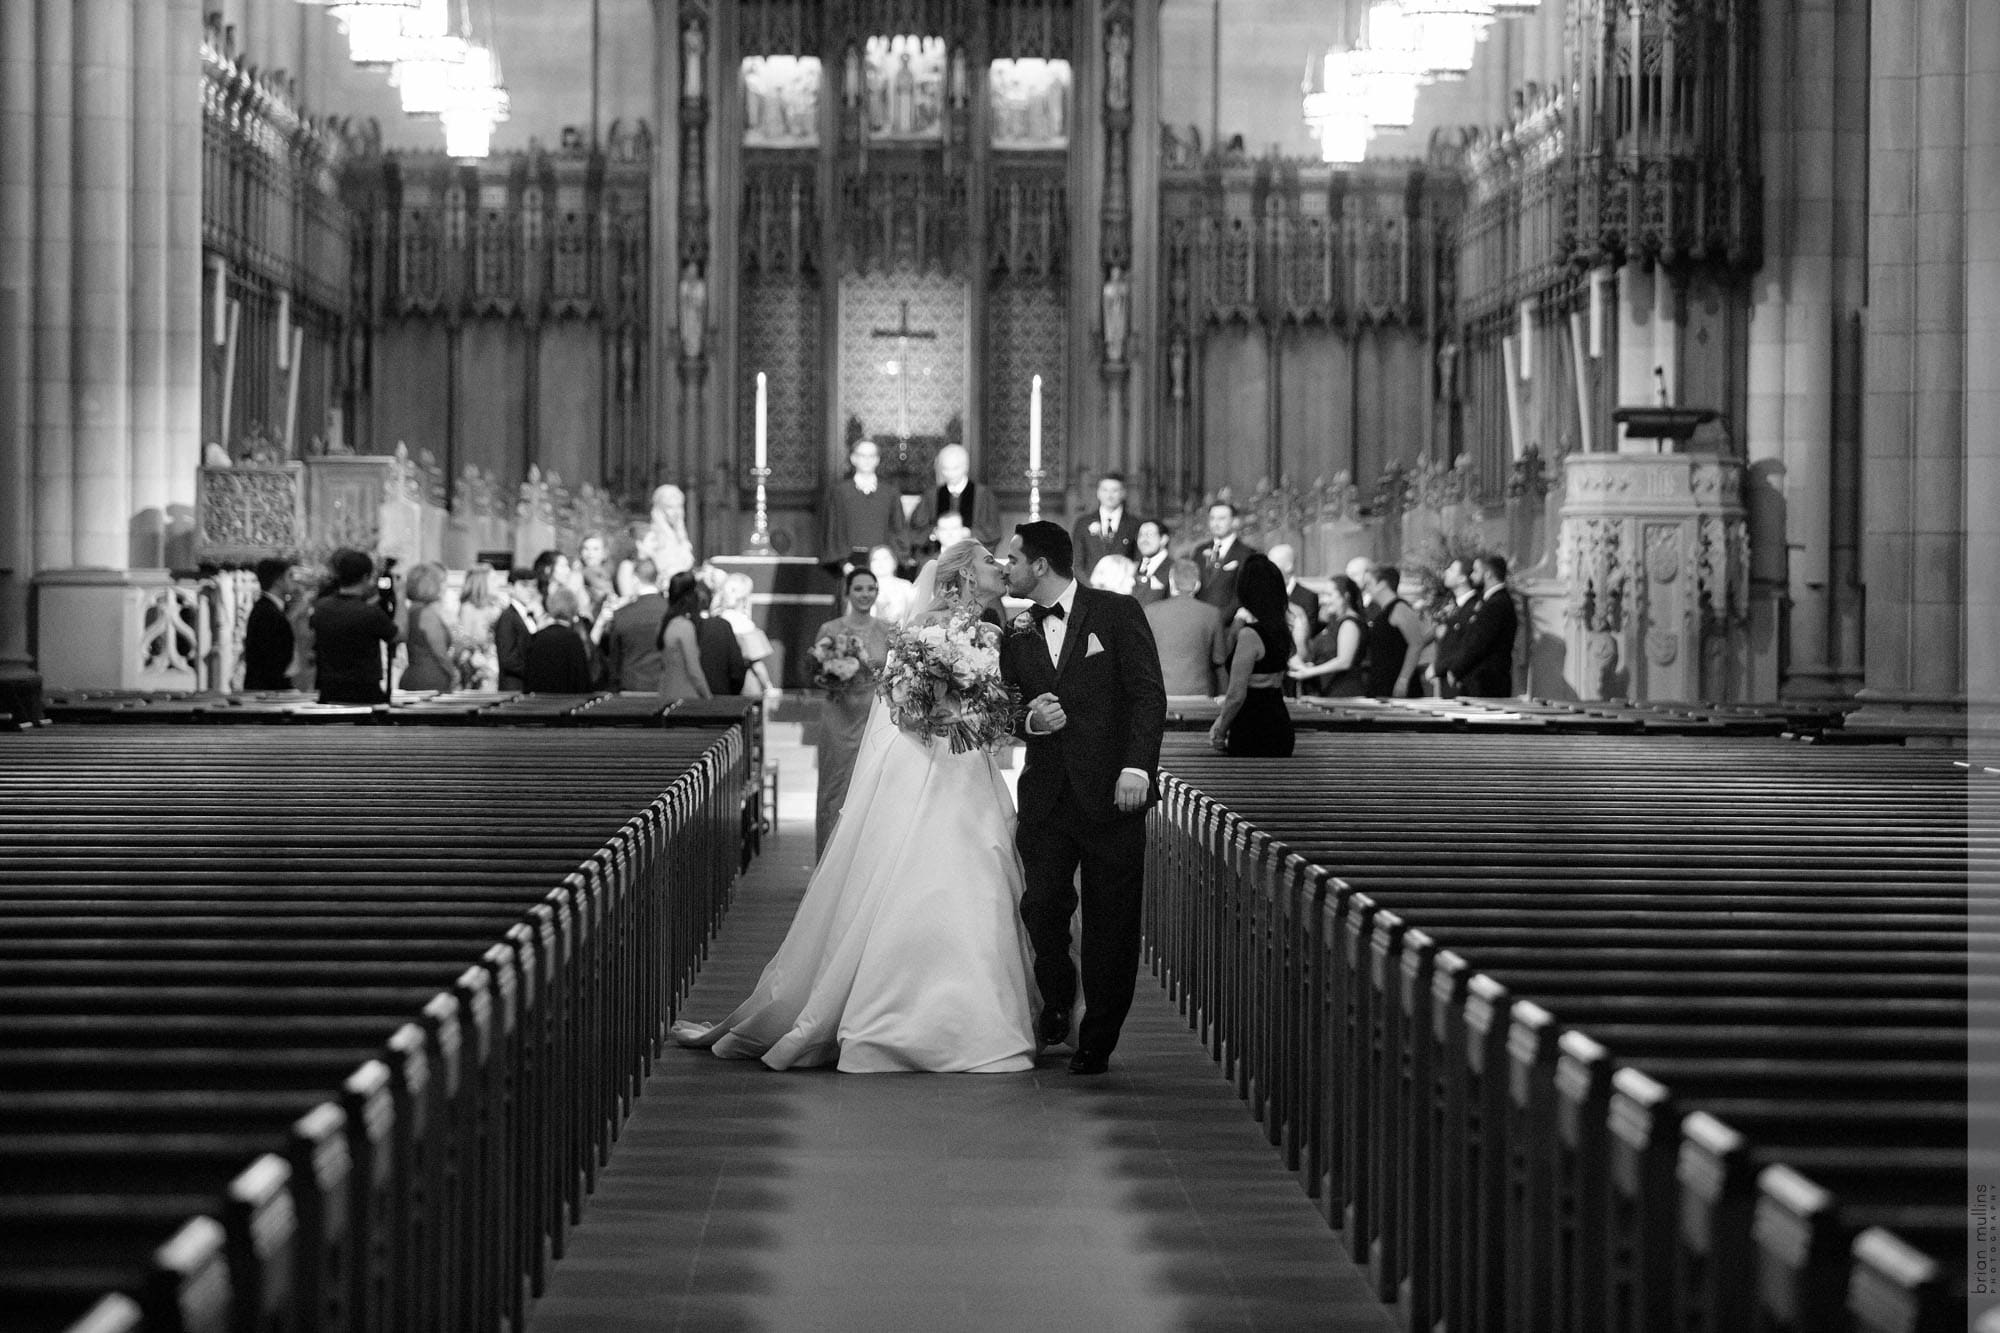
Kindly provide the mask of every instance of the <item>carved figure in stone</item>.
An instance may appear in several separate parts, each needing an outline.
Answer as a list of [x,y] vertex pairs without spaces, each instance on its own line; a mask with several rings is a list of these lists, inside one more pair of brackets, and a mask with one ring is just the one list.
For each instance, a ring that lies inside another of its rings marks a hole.
[[865,89],[858,46],[850,42],[845,49],[844,64],[843,96],[847,108],[852,112],[860,107],[865,97]]
[[204,444],[203,457],[203,466],[215,468],[228,468],[233,466],[233,461],[221,444],[211,441]]
[[698,99],[703,96],[703,71],[705,39],[700,22],[690,21],[682,29],[682,74],[683,96],[688,99]]
[[1120,267],[1114,266],[1103,286],[1101,297],[1106,359],[1108,363],[1115,365],[1124,363],[1129,321],[1129,283]]
[[969,94],[964,47],[955,47],[951,55],[949,69],[948,86],[950,102],[954,109],[962,110],[969,104]]
[[901,54],[899,65],[891,83],[889,126],[891,133],[898,135],[914,134],[916,127],[916,78],[911,66],[911,55],[907,51]]
[[1121,111],[1128,109],[1130,104],[1130,92],[1129,79],[1131,40],[1125,25],[1119,23],[1111,26],[1105,40],[1107,63],[1106,103],[1111,109]]
[[1186,396],[1187,345],[1184,339],[1176,338],[1170,346],[1169,356],[1170,393],[1173,400],[1177,402],[1184,400]]
[[650,527],[638,542],[640,554],[656,562],[662,579],[692,568],[695,564],[693,547],[687,531],[685,495],[679,486],[666,483],[653,492]]
[[698,267],[692,262],[683,265],[678,290],[679,332],[683,355],[687,360],[696,360],[702,356],[705,343],[706,283]]

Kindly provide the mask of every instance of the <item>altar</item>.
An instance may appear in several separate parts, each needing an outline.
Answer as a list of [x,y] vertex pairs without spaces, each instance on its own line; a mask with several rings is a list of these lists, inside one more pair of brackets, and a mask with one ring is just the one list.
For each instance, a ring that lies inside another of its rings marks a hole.
[[766,665],[774,682],[784,689],[810,689],[812,667],[809,651],[818,627],[838,614],[839,580],[812,557],[769,555],[716,556],[710,563],[722,571],[745,574],[753,580],[752,613],[755,621],[773,643],[773,657]]

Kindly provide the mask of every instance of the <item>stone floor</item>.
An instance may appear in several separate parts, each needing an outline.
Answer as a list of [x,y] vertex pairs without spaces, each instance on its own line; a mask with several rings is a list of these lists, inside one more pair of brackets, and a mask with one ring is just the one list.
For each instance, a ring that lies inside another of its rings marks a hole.
[[[782,1073],[675,1049],[660,1061],[529,1324],[530,1333],[618,1333],[625,1330],[1029,1330],[1305,1329],[1383,1333],[1396,1327],[1180,1017],[1152,981],[1145,979],[1110,1076],[1086,1080],[1066,1075],[1062,1050],[1023,1075],[856,1076],[820,1071]],[[797,727],[778,726],[771,737],[783,780],[779,832],[745,882],[684,1012],[694,1018],[719,1018],[747,990],[786,929],[811,863],[811,751],[797,746]]]

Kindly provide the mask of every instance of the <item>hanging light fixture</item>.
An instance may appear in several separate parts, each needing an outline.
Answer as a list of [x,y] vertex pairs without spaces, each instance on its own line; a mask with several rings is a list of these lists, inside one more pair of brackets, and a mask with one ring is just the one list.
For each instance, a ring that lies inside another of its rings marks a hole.
[[359,65],[391,66],[403,54],[404,24],[420,10],[421,0],[340,0],[327,8],[348,37],[350,61]]
[[422,0],[418,9],[404,24],[403,53],[392,69],[389,82],[398,89],[406,115],[437,115],[452,104],[452,83],[466,63],[469,44],[462,32],[469,31],[462,23],[459,36],[451,32],[451,0]]
[[510,98],[501,82],[498,61],[491,49],[475,42],[467,47],[466,59],[452,80],[449,100],[438,114],[444,129],[447,155],[463,158],[480,158],[488,156],[493,128],[510,117]]
[[1471,70],[1479,44],[1494,20],[1494,12],[1490,0],[1400,0],[1400,6],[1413,34],[1415,47],[1421,52],[1430,78],[1439,81],[1450,81],[1462,78]]

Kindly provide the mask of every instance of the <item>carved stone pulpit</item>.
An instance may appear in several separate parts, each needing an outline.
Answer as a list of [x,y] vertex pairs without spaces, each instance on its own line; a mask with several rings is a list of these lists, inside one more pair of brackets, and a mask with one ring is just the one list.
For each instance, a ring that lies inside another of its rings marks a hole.
[[1558,550],[1558,579],[1564,586],[1565,675],[1580,699],[1625,698],[1646,701],[1727,701],[1742,697],[1747,650],[1748,548],[1742,494],[1743,462],[1715,454],[1590,454],[1568,456]]

